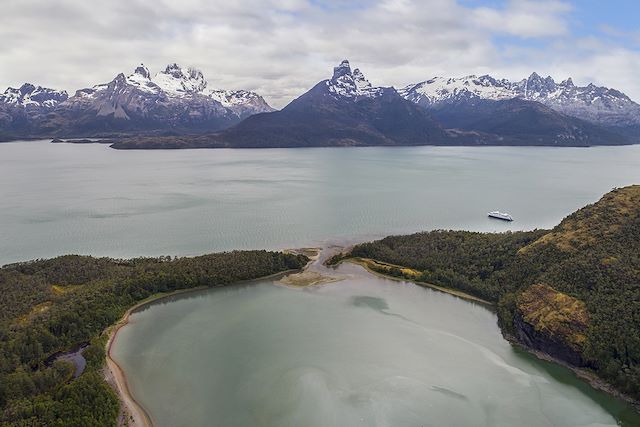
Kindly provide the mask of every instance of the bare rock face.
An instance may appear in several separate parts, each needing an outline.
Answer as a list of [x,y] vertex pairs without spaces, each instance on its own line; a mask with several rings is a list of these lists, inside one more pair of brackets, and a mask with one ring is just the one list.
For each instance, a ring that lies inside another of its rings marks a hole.
[[587,340],[587,331],[589,324],[589,315],[583,302],[543,284],[531,285],[518,296],[517,307],[513,321],[514,329],[517,338],[526,345],[575,366],[588,366],[588,362],[582,356]]

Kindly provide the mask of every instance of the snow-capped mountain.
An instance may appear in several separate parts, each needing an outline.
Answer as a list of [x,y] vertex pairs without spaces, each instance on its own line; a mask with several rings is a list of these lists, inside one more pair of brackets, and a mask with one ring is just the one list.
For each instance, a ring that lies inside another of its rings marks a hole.
[[121,118],[127,118],[130,112],[144,112],[154,108],[159,104],[169,108],[172,104],[184,108],[186,103],[194,103],[194,111],[188,113],[191,117],[216,115],[220,117],[228,116],[242,119],[252,114],[273,110],[259,94],[242,90],[225,90],[208,88],[208,83],[201,71],[193,68],[185,68],[173,63],[152,77],[150,71],[143,65],[138,66],[133,73],[128,76],[120,74],[111,82],[80,90],[70,99],[71,103],[75,102],[86,103],[89,98],[105,102],[93,107],[95,111],[99,111],[99,115],[115,114]]
[[211,88],[201,71],[173,63],[154,75],[142,64],[129,74],[120,73],[110,82],[79,90],[69,98],[65,92],[25,84],[19,89],[8,88],[0,97],[0,140],[32,137],[81,138],[94,137],[118,139],[136,137],[116,144],[123,149],[150,145],[171,148],[190,146],[266,147],[350,145],[538,145],[572,146],[611,145],[638,142],[640,127],[640,106],[619,91],[593,85],[578,87],[569,79],[557,84],[551,77],[544,78],[534,73],[529,78],[515,82],[486,75],[457,78],[435,78],[397,90],[392,87],[373,86],[359,69],[352,69],[346,59],[334,68],[330,78],[323,80],[276,113],[259,94],[247,91]]
[[0,103],[28,108],[39,108],[52,109],[60,103],[68,99],[68,95],[66,91],[60,91],[39,86],[35,86],[29,83],[25,83],[19,88],[7,88],[5,92],[0,95]]
[[551,77],[543,78],[534,72],[530,77],[515,84],[514,88],[518,97],[542,103],[560,112],[592,122],[608,126],[622,127],[640,125],[640,105],[618,90],[597,86],[591,83],[582,87],[574,85],[571,77],[557,84]]
[[[523,100],[514,95],[509,82],[493,80],[489,77],[454,80],[437,79],[403,90],[404,98],[393,87],[374,87],[357,68],[352,71],[349,62],[345,60],[335,67],[331,78],[320,82],[280,111],[250,117],[237,125],[210,137],[202,136],[196,141],[178,141],[168,137],[164,143],[173,148],[188,146],[277,147],[352,145],[534,145],[581,146],[624,143],[624,138],[601,127],[560,113],[538,102]],[[117,148],[150,148],[162,146],[163,142],[151,140],[143,141],[116,144]],[[440,102],[444,108],[425,109],[419,106],[421,101],[430,105]],[[447,104],[443,99],[475,101]]]
[[335,67],[331,78],[319,82],[306,92],[279,111],[251,116],[236,125],[217,133],[188,138],[177,137],[131,138],[115,143],[112,147],[122,149],[148,148],[261,147],[311,147],[334,146],[380,146],[442,144],[447,142],[448,136],[443,128],[432,119],[424,109],[403,98],[392,88],[374,87],[357,68],[352,71],[349,62],[345,60]]
[[499,80],[487,75],[478,77],[474,75],[458,78],[449,78],[437,77],[420,83],[409,85],[399,90],[400,94],[407,99],[427,108],[437,108],[443,105],[480,99],[497,101],[516,98],[538,102],[550,107],[559,112],[585,120],[610,127],[640,126],[640,106],[623,93],[616,90],[590,84],[584,87],[576,86],[570,78],[557,84],[551,76],[544,78],[534,73],[526,79],[514,82],[504,79]]
[[381,87],[373,87],[371,83],[367,80],[362,72],[357,68],[352,71],[348,60],[343,60],[338,66],[333,69],[333,77],[325,83],[329,91],[337,97],[358,99],[362,97],[371,98],[375,98],[381,96],[385,89]]
[[193,68],[184,68],[174,63],[153,76],[145,66],[141,65],[128,75],[120,73],[110,82],[79,90],[69,98],[65,92],[54,91],[26,84],[19,89],[8,89],[0,98],[0,133],[30,136],[85,137],[137,132],[151,133],[166,132],[189,133],[220,130],[239,122],[250,115],[273,110],[259,94],[242,90],[210,89],[202,72]]

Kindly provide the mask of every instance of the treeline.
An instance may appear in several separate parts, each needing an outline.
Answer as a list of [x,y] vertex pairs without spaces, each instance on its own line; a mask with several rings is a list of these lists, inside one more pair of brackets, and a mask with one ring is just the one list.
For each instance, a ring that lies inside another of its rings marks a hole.
[[[141,258],[125,260],[79,256],[68,256],[9,265],[0,269],[0,392],[0,426],[102,426],[115,425],[119,409],[117,397],[103,378],[105,337],[100,334],[120,318],[129,307],[157,293],[206,286],[223,286],[288,270],[302,268],[308,260],[305,256],[263,251],[237,251],[189,258]],[[74,366],[70,363],[59,360],[49,367],[45,362],[52,354],[73,349],[84,343],[92,344],[82,353],[87,360],[87,368],[77,379],[73,379]]]
[[393,236],[374,242],[358,245],[352,250],[351,255],[404,266],[421,271],[417,280],[461,290],[497,303],[500,326],[507,333],[513,332],[513,323],[518,297],[522,291],[534,284],[546,284],[561,292],[583,301],[588,309],[590,326],[582,356],[588,367],[629,395],[640,398],[640,185],[615,190],[605,196],[597,203],[586,207],[571,215],[550,232],[543,231],[492,234],[451,231],[437,231],[406,236]]
[[505,288],[489,279],[498,272],[502,271],[515,261],[515,253],[521,248],[536,240],[548,231],[542,230],[527,232],[519,232],[499,234],[482,233],[463,231],[436,231],[420,233],[408,236],[391,236],[375,242],[365,243],[354,247],[351,256],[374,259],[392,264],[402,265],[423,272],[418,278],[411,277],[407,278],[461,290],[490,301],[496,302]]

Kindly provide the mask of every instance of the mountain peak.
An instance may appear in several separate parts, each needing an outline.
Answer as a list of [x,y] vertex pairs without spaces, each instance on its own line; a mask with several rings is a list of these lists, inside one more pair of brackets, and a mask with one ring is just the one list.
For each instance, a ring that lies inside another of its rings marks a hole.
[[135,69],[134,74],[137,74],[143,77],[143,78],[150,79],[150,73],[148,68],[143,65],[145,64],[140,64],[140,66],[139,66]]
[[333,68],[333,76],[327,83],[330,92],[338,97],[347,98],[370,97],[376,97],[382,94],[382,88],[374,87],[366,78],[359,68],[355,68],[352,72],[349,61],[345,59],[337,66]]
[[536,72],[532,72],[530,76],[529,76],[527,80],[531,81],[532,80],[540,80],[543,78]]
[[19,105],[26,107],[33,108],[41,107],[49,109],[66,100],[68,97],[67,91],[61,91],[34,85],[30,83],[25,83],[18,88],[7,88],[4,93],[0,93],[0,103]]
[[37,89],[36,88],[33,84],[29,83],[25,83],[19,88],[19,92],[23,95],[25,95],[33,92]]
[[168,64],[163,72],[163,73],[168,74],[176,78],[181,78],[183,77],[182,68],[181,66],[174,62],[175,63]]
[[333,68],[333,75],[332,80],[336,80],[345,75],[351,75],[352,73],[349,61],[345,59],[337,66]]
[[153,78],[153,82],[165,91],[172,94],[197,93],[202,91],[207,86],[207,82],[204,77],[203,73],[199,70],[191,67],[187,68],[182,67],[176,63],[168,64],[164,71],[162,71]]
[[437,77],[423,82],[406,86],[398,91],[404,98],[428,108],[459,103],[465,104],[477,100],[506,100],[518,98],[528,101],[536,101],[559,112],[598,124],[622,126],[637,126],[640,122],[640,106],[624,94],[618,91],[597,86],[592,83],[586,86],[576,86],[570,77],[557,84],[551,76],[544,77],[533,71],[528,78],[513,82],[505,79],[495,79],[487,74],[479,77],[470,76],[458,78]]

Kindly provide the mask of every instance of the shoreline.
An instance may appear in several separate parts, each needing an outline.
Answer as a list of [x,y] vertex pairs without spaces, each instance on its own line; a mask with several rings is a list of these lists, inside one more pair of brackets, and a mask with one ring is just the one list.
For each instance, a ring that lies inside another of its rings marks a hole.
[[605,380],[597,376],[597,374],[586,369],[571,365],[551,355],[528,346],[518,340],[513,336],[509,334],[503,334],[504,339],[513,346],[535,357],[540,360],[559,365],[571,371],[576,377],[585,382],[592,388],[599,391],[626,402],[632,406],[640,414],[640,401],[618,390],[612,385]]
[[[640,414],[640,401],[618,390],[614,386],[598,376],[594,373],[586,369],[571,365],[547,353],[537,350],[526,345],[518,340],[513,336],[503,333],[501,329],[502,337],[513,346],[535,357],[540,360],[556,364],[570,370],[576,377],[585,382],[592,388],[624,401],[633,406],[636,411]],[[392,280],[410,282],[420,286],[430,288],[462,298],[471,302],[478,302],[490,309],[494,309],[496,305],[490,302],[466,293],[419,281],[391,276],[371,269],[367,266],[366,259],[348,258],[339,262],[350,262],[353,264],[359,265],[369,272],[379,277]]]
[[496,305],[491,302],[459,290],[448,288],[425,282],[422,282],[402,277],[397,277],[385,274],[374,270],[369,267],[366,260],[376,261],[372,259],[356,258],[348,258],[340,261],[340,263],[347,262],[361,266],[370,273],[383,278],[391,280],[409,282],[413,283],[419,286],[436,290],[445,293],[473,302],[479,303],[488,307],[493,309]]
[[[106,330],[109,335],[106,347],[106,353],[105,378],[116,392],[121,404],[121,409],[118,418],[118,426],[147,427],[154,427],[152,416],[135,397],[130,388],[124,371],[112,357],[111,350],[120,329],[127,325],[131,314],[147,305],[157,301],[177,295],[217,288],[287,276],[291,274],[303,272],[319,260],[322,249],[316,254],[302,269],[285,271],[253,279],[246,280],[223,286],[205,286],[189,289],[183,289],[168,293],[154,295],[136,304],[128,309],[120,320]],[[513,346],[541,360],[556,364],[570,370],[581,380],[585,382],[592,388],[624,401],[632,406],[640,414],[640,402],[621,392],[595,374],[581,368],[570,365],[557,359],[551,355],[528,347],[511,336],[503,334],[503,338]],[[464,292],[414,280],[392,276],[370,269],[364,259],[351,258],[342,260],[338,263],[347,262],[363,267],[365,271],[378,277],[396,281],[410,282],[422,287],[428,288],[480,304],[490,310],[495,310],[495,304]],[[301,287],[281,284],[285,287],[295,289]]]
[[[125,372],[112,356],[112,348],[118,333],[124,326],[128,325],[131,314],[147,305],[172,296],[211,289],[226,287],[218,284],[218,286],[202,286],[194,288],[176,290],[172,292],[153,295],[137,303],[128,309],[120,319],[103,332],[109,334],[105,348],[105,365],[103,369],[104,378],[117,394],[121,406],[117,422],[118,427],[154,427],[153,420],[149,412],[134,396],[129,386]],[[257,278],[240,281],[226,286],[231,286],[274,278],[290,274],[299,271],[294,269],[268,275]],[[306,269],[310,263],[301,270]]]

